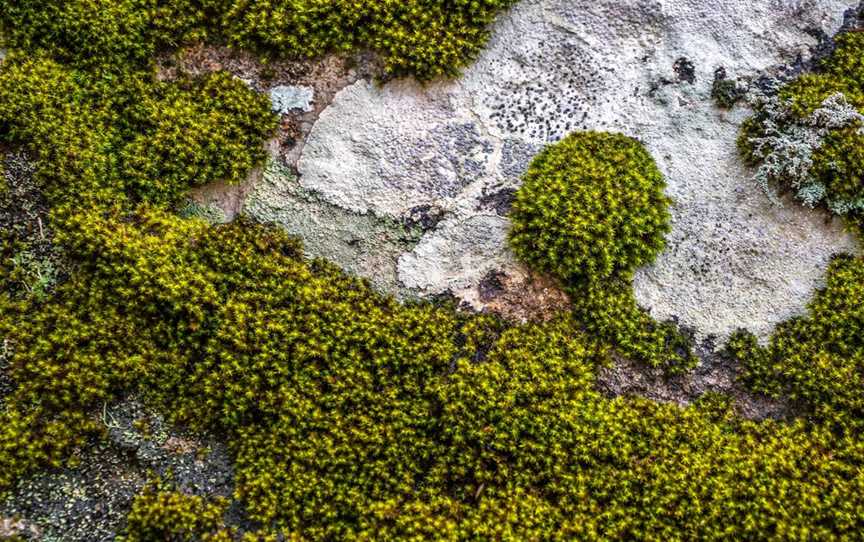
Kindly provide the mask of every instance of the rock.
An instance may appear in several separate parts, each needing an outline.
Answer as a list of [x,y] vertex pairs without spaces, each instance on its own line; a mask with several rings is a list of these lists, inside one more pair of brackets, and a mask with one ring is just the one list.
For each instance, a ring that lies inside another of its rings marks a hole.
[[458,292],[479,284],[490,271],[513,266],[514,262],[506,244],[507,220],[501,217],[488,215],[474,215],[463,220],[451,219],[441,223],[438,228],[426,234],[414,250],[401,256],[398,263],[399,279],[406,287],[429,294],[436,294],[447,290]]
[[[487,49],[459,80],[422,85],[400,80],[379,87],[362,79],[339,92],[315,124],[299,161],[300,185],[327,203],[351,211],[402,220],[421,205],[441,209],[445,216],[412,248],[397,256],[399,281],[413,291],[429,296],[448,291],[482,309],[478,287],[489,272],[514,270],[517,265],[506,247],[507,222],[489,195],[511,193],[534,153],[546,144],[581,129],[619,131],[644,141],[667,178],[669,195],[675,200],[669,246],[654,265],[639,271],[635,283],[636,298],[659,319],[678,317],[682,324],[696,329],[697,338],[718,335],[718,345],[734,328],[747,327],[764,339],[777,323],[802,312],[833,253],[857,250],[853,239],[825,215],[788,202],[776,207],[751,180],[753,171],[743,165],[734,146],[739,126],[749,113],[742,107],[727,112],[714,105],[711,96],[716,69],[724,67],[740,77],[757,77],[767,69],[807,58],[819,35],[836,32],[853,0],[807,0],[787,3],[770,0],[602,0],[523,0],[497,23]],[[394,246],[369,244],[363,248],[389,260]]]
[[270,94],[273,110],[281,114],[285,114],[289,113],[293,110],[299,110],[305,112],[309,112],[313,110],[314,95],[314,88],[303,86],[291,86],[281,85],[271,88]]
[[303,239],[307,255],[311,257],[324,257],[351,273],[370,278],[373,285],[382,290],[409,296],[410,292],[402,290],[397,277],[397,259],[416,245],[421,233],[392,218],[379,218],[372,214],[358,214],[322,200],[317,195],[306,190],[300,185],[294,173],[274,160],[267,166],[244,203],[243,212],[259,221],[279,224],[290,233]]

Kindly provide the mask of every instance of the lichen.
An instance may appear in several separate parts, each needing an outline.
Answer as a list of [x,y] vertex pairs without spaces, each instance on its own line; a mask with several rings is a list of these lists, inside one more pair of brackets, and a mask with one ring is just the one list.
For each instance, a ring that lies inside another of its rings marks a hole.
[[859,90],[864,78],[864,69],[859,60],[864,43],[861,33],[852,32],[837,38],[837,49],[822,64],[818,72],[805,75],[785,85],[769,87],[766,92],[756,92],[750,100],[757,114],[743,126],[738,145],[747,160],[759,166],[754,180],[777,202],[771,187],[776,186],[790,189],[805,204],[811,207],[822,204],[836,214],[848,217],[864,211],[864,159],[861,155],[864,125],[864,97]]

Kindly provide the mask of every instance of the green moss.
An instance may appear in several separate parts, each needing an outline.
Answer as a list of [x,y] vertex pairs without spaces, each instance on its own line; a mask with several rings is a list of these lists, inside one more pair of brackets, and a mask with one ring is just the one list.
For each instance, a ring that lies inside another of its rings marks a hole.
[[[43,301],[0,294],[0,336],[14,346],[3,354],[13,389],[0,406],[0,489],[35,469],[74,463],[75,451],[105,431],[97,415],[102,406],[132,392],[180,423],[225,434],[235,461],[236,497],[263,530],[245,534],[224,526],[225,502],[182,494],[171,486],[151,485],[135,501],[128,523],[128,540],[299,540],[822,540],[855,539],[864,527],[864,449],[858,429],[861,387],[857,385],[861,273],[856,260],[835,262],[827,290],[815,299],[810,317],[790,323],[767,351],[743,338],[737,351],[751,355],[752,378],[765,391],[790,390],[815,413],[809,422],[748,422],[735,417],[724,399],[711,396],[688,408],[631,398],[609,399],[595,390],[596,366],[609,362],[607,344],[654,364],[687,358],[671,328],[654,322],[635,305],[629,285],[633,270],[656,256],[669,223],[661,177],[647,152],[624,136],[583,133],[545,151],[532,166],[517,205],[513,243],[526,261],[564,281],[573,294],[575,311],[548,323],[509,327],[489,316],[459,315],[451,307],[398,303],[323,261],[306,261],[299,244],[278,229],[244,222],[215,226],[170,212],[185,189],[213,178],[241,179],[257,162],[272,122],[264,101],[224,74],[172,83],[157,82],[145,66],[173,27],[177,41],[207,33],[300,55],[367,46],[386,53],[392,69],[434,76],[463,62],[501,2],[411,3],[240,3],[211,20],[216,3],[30,2],[0,14],[21,28],[11,37],[18,48],[0,68],[0,137],[34,152],[37,180],[53,210],[51,225],[74,265],[72,276]],[[141,26],[136,10],[142,5],[164,21]],[[218,33],[199,21],[221,21]]]
[[715,80],[712,85],[711,96],[719,107],[725,109],[730,109],[736,105],[744,96],[746,92],[740,88],[737,81],[733,79],[720,78],[715,76]]
[[189,188],[217,180],[238,182],[264,159],[263,142],[275,128],[276,120],[270,110],[269,101],[232,76],[220,71],[198,79],[173,82],[155,82],[149,73],[131,72],[121,76],[70,69],[51,60],[14,57],[6,60],[0,79],[0,138],[31,147],[38,158],[37,176],[52,200],[60,206],[72,203],[77,210],[87,198],[85,206],[123,206],[125,200],[133,202],[143,200],[160,204],[177,204]]
[[861,59],[864,48],[864,36],[859,32],[848,32],[837,37],[835,51],[822,61],[817,72],[801,76],[781,90],[781,97],[791,103],[793,112],[801,118],[805,117],[821,105],[824,100],[836,93],[842,93],[850,104],[859,109],[864,108],[864,92],[861,87],[864,82],[864,63]]
[[157,50],[199,40],[223,42],[273,55],[311,58],[334,52],[372,50],[382,55],[387,73],[391,75],[414,75],[422,79],[453,75],[476,55],[488,37],[488,27],[499,12],[512,4],[514,0],[485,0],[463,1],[413,0],[405,2],[357,1],[279,0],[268,2],[197,0],[73,0],[62,2],[47,0],[25,0],[10,6],[0,16],[7,47],[48,53],[58,60],[80,66],[147,66]]
[[845,202],[860,202],[864,205],[864,136],[861,132],[861,126],[855,125],[843,129],[831,131],[823,141],[819,149],[814,153],[812,174],[823,183],[833,199]]
[[5,6],[0,18],[4,44],[9,48],[26,50],[36,53],[49,53],[59,60],[65,62],[74,62],[86,65],[109,64],[121,67],[130,63],[139,64],[148,62],[155,52],[155,44],[148,31],[150,20],[146,0],[73,0],[61,2],[50,0],[20,0]]
[[619,279],[592,283],[569,288],[575,317],[590,334],[614,346],[620,353],[629,358],[656,367],[662,367],[671,373],[679,373],[695,367],[698,361],[692,350],[691,340],[672,322],[658,322],[645,310],[638,305],[629,282]]
[[[779,182],[782,188],[797,190],[799,198],[810,206],[823,200],[832,211],[855,222],[864,209],[864,156],[862,150],[861,120],[839,112],[825,106],[833,101],[853,109],[864,113],[864,64],[861,60],[864,55],[864,35],[860,32],[849,32],[838,37],[836,50],[822,62],[816,72],[801,76],[779,90],[779,105],[757,107],[756,115],[743,124],[737,147],[749,163],[758,164],[769,158],[770,153],[776,153],[773,169],[784,169],[780,177],[771,179]],[[819,138],[818,144],[812,149],[811,137]],[[801,139],[800,133],[811,133],[810,138]],[[772,141],[769,145],[764,144],[766,135]],[[818,110],[822,111],[817,119],[813,114]]]
[[864,395],[861,390],[864,385],[864,295],[864,262],[859,258],[844,256],[835,258],[828,270],[827,285],[817,293],[810,305],[808,315],[787,321],[776,330],[767,347],[760,347],[753,336],[745,332],[739,333],[730,340],[729,348],[747,369],[746,376],[753,389],[770,395],[787,397],[802,404],[812,417],[845,431],[859,432],[864,413]]
[[134,500],[127,521],[125,536],[121,537],[121,542],[150,542],[161,541],[184,542],[213,542],[232,539],[225,530],[223,518],[229,502],[225,499],[217,499],[209,501],[202,497],[183,493],[175,490],[166,482],[158,480],[148,484]]
[[424,79],[452,75],[476,55],[488,37],[488,26],[499,12],[512,4],[513,0],[492,0],[441,2],[433,0],[412,0],[408,2],[382,2],[374,0],[362,0],[355,2],[296,2],[281,0],[265,4],[238,2],[222,16],[224,31],[231,43],[266,51],[278,51],[292,55],[317,56],[323,52],[359,49],[371,49],[382,54],[387,72],[394,75],[412,74]]
[[513,225],[510,236],[510,243],[517,255],[534,268],[565,280],[594,281],[614,276],[627,276],[640,266],[650,262],[664,246],[664,236],[669,230],[668,198],[663,194],[664,181],[651,156],[637,141],[619,134],[580,131],[545,149],[533,160],[517,194],[511,214]]
[[575,133],[543,150],[530,165],[513,206],[510,243],[517,256],[529,266],[560,278],[571,295],[576,318],[594,335],[615,346],[625,355],[649,364],[679,370],[696,365],[688,343],[673,324],[658,324],[637,304],[631,289],[632,273],[640,266],[650,263],[665,245],[664,236],[669,230],[668,198],[663,193],[665,183],[653,159],[640,143],[620,134],[583,132]]
[[[836,258],[829,267],[826,287],[817,293],[806,316],[794,318],[778,327],[767,346],[760,346],[751,334],[741,331],[730,340],[729,348],[746,368],[746,379],[755,390],[777,397],[790,397],[810,416],[842,433],[858,433],[861,428],[860,420],[864,411],[864,396],[860,393],[864,354],[861,332],[864,316],[861,311],[864,301],[864,264],[861,259],[845,256]],[[801,122],[835,94],[842,94],[846,103],[860,111],[864,111],[864,56],[864,33],[850,32],[837,38],[837,47],[816,72],[800,77],[780,90],[780,98],[789,104],[791,118],[785,119],[773,128],[782,130]],[[825,189],[827,205],[834,211],[845,216],[853,230],[861,235],[864,205],[864,158],[859,120],[842,127],[829,130],[813,153],[808,180]],[[745,125],[740,146],[749,158],[761,159],[748,144],[751,134],[758,136],[767,124],[778,122],[765,111],[761,111]]]
[[275,128],[276,121],[266,97],[252,91],[240,80],[223,71],[198,79],[158,85],[153,91],[141,97],[141,116],[134,119],[134,138],[119,152],[122,163],[121,173],[137,194],[148,201],[176,203],[188,188],[219,180],[235,183],[242,181],[252,168],[263,163],[265,155],[262,143]]

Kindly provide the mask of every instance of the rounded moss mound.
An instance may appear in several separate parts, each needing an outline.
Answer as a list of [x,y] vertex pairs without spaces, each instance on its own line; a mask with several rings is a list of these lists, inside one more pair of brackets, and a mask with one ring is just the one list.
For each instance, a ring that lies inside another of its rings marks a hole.
[[664,236],[669,230],[668,198],[663,193],[664,181],[652,157],[638,141],[620,134],[580,131],[546,148],[532,162],[513,206],[510,242],[518,257],[534,268],[566,279],[599,279],[617,275],[628,275],[641,265],[649,263],[664,246]]
[[543,150],[532,162],[516,197],[512,213],[511,246],[519,258],[536,270],[554,275],[562,280],[573,301],[574,315],[586,329],[627,357],[657,367],[662,366],[674,372],[694,366],[696,362],[687,340],[673,323],[658,323],[637,304],[629,283],[636,268],[651,262],[664,246],[664,236],[670,229],[668,207],[670,200],[663,193],[665,182],[652,157],[638,141],[621,134],[597,132],[578,132]]

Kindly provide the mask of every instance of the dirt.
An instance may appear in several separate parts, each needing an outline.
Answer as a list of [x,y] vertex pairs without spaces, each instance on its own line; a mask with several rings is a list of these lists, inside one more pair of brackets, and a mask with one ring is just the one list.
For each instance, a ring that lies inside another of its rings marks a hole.
[[742,369],[736,361],[723,353],[716,351],[713,341],[708,339],[695,350],[700,362],[698,366],[686,374],[671,376],[667,375],[662,368],[653,368],[616,356],[612,366],[603,368],[598,372],[597,385],[599,390],[610,397],[627,396],[638,396],[661,402],[687,406],[707,393],[719,393],[729,397],[737,414],[744,418],[756,420],[769,419],[791,419],[799,409],[789,401],[777,400],[749,391],[741,380]]
[[530,273],[519,275],[511,274],[501,271],[488,273],[478,286],[478,295],[488,311],[498,315],[509,322],[520,323],[531,321],[536,322],[547,321],[571,309],[570,301],[568,297],[553,280],[535,273]]

